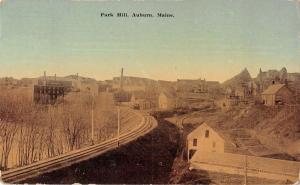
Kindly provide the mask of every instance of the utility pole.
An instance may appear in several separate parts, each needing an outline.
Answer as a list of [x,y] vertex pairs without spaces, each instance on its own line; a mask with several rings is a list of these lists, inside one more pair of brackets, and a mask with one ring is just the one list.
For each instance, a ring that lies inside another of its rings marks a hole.
[[117,141],[118,141],[117,145],[119,146],[120,144],[120,105],[118,105],[118,122],[117,135]]
[[245,176],[243,177],[245,177],[244,181],[244,185],[247,185],[247,164],[248,166],[247,161],[247,155],[245,155]]
[[[121,112],[120,108],[120,104],[121,100],[119,98],[118,102],[119,100],[117,108],[118,113],[117,113],[118,115],[117,116],[118,118],[117,125],[118,123],[117,128],[118,126],[117,131],[117,145],[120,146],[120,110]],[[121,98],[123,98],[122,91],[123,93],[123,71],[124,71],[122,67],[121,69],[120,84],[120,88],[119,93],[121,94]]]
[[94,145],[94,103],[95,105],[94,100],[94,94],[92,94],[92,103],[91,118],[91,137],[92,145]]
[[187,160],[189,163],[190,158],[189,147],[189,142],[187,138],[186,142],[187,148]]

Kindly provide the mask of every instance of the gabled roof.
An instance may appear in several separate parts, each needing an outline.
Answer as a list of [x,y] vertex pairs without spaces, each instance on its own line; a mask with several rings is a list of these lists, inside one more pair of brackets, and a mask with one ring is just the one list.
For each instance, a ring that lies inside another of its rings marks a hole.
[[276,94],[279,90],[285,86],[285,84],[274,84],[276,85],[272,85],[267,88],[262,94],[265,95],[269,95]]
[[208,127],[210,128],[219,136],[225,141],[226,141],[226,136],[225,136],[217,129],[213,127],[209,124],[206,122],[203,123],[198,127],[191,132],[188,136],[188,138],[190,138],[194,136],[194,135],[198,133],[199,130],[203,129],[203,127]]

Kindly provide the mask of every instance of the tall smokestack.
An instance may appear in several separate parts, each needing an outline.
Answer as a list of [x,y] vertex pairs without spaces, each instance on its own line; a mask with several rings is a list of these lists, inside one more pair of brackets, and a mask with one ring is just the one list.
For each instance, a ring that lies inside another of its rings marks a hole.
[[123,91],[123,67],[121,70],[120,84],[120,90]]

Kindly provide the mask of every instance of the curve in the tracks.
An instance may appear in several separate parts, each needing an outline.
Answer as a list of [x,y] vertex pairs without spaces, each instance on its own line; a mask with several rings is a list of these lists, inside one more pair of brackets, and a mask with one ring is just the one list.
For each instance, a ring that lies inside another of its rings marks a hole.
[[119,143],[117,137],[104,142],[87,147],[77,150],[72,151],[58,156],[44,160],[25,166],[18,168],[2,172],[2,180],[7,183],[16,183],[21,182],[27,179],[38,176],[42,174],[57,170],[88,159],[93,158],[108,151],[116,148],[120,145],[123,145],[132,141],[148,133],[157,126],[157,122],[152,116],[146,115],[142,115],[142,119],[141,123],[133,130],[126,133],[120,135]]

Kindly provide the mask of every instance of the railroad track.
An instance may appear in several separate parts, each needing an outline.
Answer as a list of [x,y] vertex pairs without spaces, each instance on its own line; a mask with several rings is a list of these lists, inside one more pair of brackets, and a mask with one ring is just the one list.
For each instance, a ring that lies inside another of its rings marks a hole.
[[52,158],[45,159],[29,165],[14,169],[2,172],[2,181],[6,183],[18,183],[23,182],[27,179],[31,178],[63,168],[71,165],[77,163],[84,161],[91,158],[95,157],[108,151],[116,148],[120,145],[122,145],[134,140],[141,136],[146,134],[150,132],[150,131],[157,126],[157,121],[152,117],[147,115],[143,115],[141,124],[138,127],[127,133],[121,134],[120,136],[119,145],[118,143],[118,139],[114,138],[104,142],[87,147],[69,152]]

